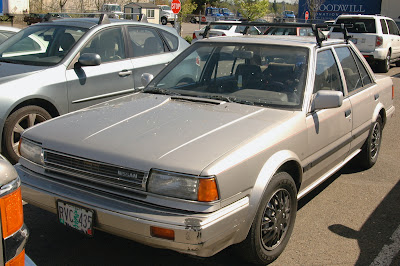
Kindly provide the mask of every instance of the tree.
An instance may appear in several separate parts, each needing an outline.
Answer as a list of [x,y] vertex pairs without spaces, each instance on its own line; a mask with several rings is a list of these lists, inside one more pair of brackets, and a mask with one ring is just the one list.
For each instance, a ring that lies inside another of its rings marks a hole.
[[59,5],[61,14],[63,12],[63,8],[66,4],[68,0],[59,0]]
[[272,10],[274,13],[275,14],[276,14],[278,10],[278,6],[276,0],[274,0],[273,4],[272,5]]
[[269,0],[235,0],[235,3],[238,8],[238,10],[242,15],[245,18],[249,19],[249,21],[253,21],[259,18],[261,18],[265,16],[269,11],[268,7],[269,5]]
[[[177,21],[179,22],[179,25],[181,25],[188,15],[193,13],[194,9],[195,11],[197,7],[197,4],[193,2],[191,1],[193,0],[181,0],[181,9],[178,15]],[[181,33],[181,29],[179,26],[179,36]]]
[[326,0],[306,0],[306,3],[309,9],[309,15],[311,20],[314,20],[316,17],[318,11],[320,7],[325,1]]

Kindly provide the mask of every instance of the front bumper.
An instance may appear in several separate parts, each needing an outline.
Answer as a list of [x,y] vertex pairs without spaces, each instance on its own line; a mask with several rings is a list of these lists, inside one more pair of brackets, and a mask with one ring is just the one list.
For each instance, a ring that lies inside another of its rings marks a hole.
[[[54,181],[29,170],[18,163],[15,167],[22,181],[22,195],[24,200],[31,204],[56,214],[56,201],[59,199],[91,209],[95,210],[94,228],[103,231],[120,236],[154,247],[174,250],[178,252],[204,257],[211,256],[230,245],[238,242],[236,231],[241,230],[247,217],[250,200],[246,197],[213,213],[194,213],[164,208],[137,201],[129,201],[96,193]],[[174,230],[175,234],[175,240],[162,239],[152,236],[150,230],[151,225]]]

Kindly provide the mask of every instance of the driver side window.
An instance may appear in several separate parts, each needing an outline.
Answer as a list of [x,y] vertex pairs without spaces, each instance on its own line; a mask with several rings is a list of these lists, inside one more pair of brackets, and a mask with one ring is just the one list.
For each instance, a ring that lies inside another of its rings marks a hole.
[[314,85],[314,94],[320,90],[324,90],[343,91],[342,83],[340,77],[337,64],[333,55],[332,51],[330,49],[319,52],[317,58],[317,62]]

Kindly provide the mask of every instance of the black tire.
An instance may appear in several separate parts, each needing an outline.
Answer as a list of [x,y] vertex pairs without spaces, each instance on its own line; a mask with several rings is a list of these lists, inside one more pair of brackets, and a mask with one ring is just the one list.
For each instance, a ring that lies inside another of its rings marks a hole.
[[382,131],[383,125],[381,115],[376,120],[372,125],[367,139],[362,148],[361,152],[357,155],[357,160],[359,164],[362,168],[367,169],[371,168],[377,161],[379,153],[381,147],[382,135]]
[[387,73],[390,69],[390,65],[391,55],[390,51],[389,51],[385,59],[383,60],[378,61],[377,63],[378,71],[382,73]]
[[193,16],[190,20],[190,21],[192,24],[196,24],[197,22],[196,18],[194,17]]
[[399,60],[395,62],[396,67],[400,67],[400,58]]
[[264,194],[251,228],[246,239],[241,243],[237,245],[242,256],[251,263],[263,265],[273,262],[283,251],[288,242],[294,226],[297,209],[297,190],[293,179],[287,172],[281,172],[274,175],[267,188]]
[[167,18],[163,17],[162,16],[161,21],[162,25],[166,25],[168,21],[167,22]]
[[51,115],[44,109],[40,107],[36,106],[25,106],[25,107],[18,109],[7,118],[4,125],[3,138],[3,143],[4,155],[8,158],[10,162],[14,164],[18,161],[20,156],[18,152],[18,146],[19,140],[23,131],[30,127],[46,120],[51,119]]

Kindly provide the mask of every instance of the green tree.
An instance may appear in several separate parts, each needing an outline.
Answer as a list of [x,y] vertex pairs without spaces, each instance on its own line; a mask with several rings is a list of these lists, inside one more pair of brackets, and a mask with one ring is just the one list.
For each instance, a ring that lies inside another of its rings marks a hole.
[[251,21],[264,17],[269,11],[268,6],[269,8],[269,1],[267,0],[235,0],[235,3],[238,8],[238,10],[242,15],[243,17],[248,19]]
[[278,11],[278,6],[276,0],[274,0],[273,4],[272,5],[272,10],[274,13],[275,15]]
[[[181,26],[182,24],[182,22],[185,21],[185,20],[189,14],[192,14],[195,9],[196,11],[197,6],[198,5],[191,0],[181,0],[181,9],[178,15],[177,20]],[[179,34],[181,34],[181,28],[179,28]]]

